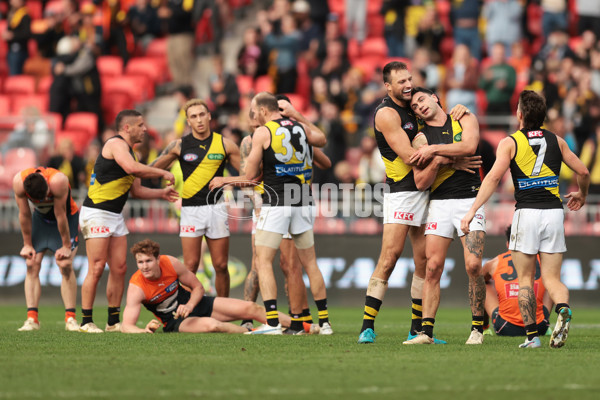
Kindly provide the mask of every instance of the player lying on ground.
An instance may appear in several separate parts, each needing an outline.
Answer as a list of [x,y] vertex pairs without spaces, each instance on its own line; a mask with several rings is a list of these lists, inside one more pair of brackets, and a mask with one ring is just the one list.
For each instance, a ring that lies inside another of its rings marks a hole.
[[[194,333],[213,332],[238,333],[249,332],[246,328],[230,323],[229,321],[248,319],[266,323],[266,313],[264,308],[254,303],[236,299],[204,296],[204,289],[194,273],[190,272],[177,258],[166,255],[159,255],[160,245],[148,238],[136,244],[130,249],[136,260],[138,270],[130,280],[121,331],[125,333],[154,333],[162,323],[164,332],[190,332]],[[136,326],[142,304],[161,321],[151,320],[144,329]],[[280,313],[279,318],[283,326],[289,326],[291,321],[289,316]]]

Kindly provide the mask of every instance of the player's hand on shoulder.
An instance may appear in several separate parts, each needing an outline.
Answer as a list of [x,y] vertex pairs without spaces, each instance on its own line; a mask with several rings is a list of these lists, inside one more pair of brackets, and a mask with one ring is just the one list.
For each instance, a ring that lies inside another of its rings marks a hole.
[[461,104],[458,104],[454,106],[450,112],[450,114],[454,120],[459,120],[464,116],[470,114],[471,111],[465,106]]
[[20,256],[27,260],[32,259],[35,257],[36,253],[35,249],[31,246],[27,245],[24,245],[20,252]]

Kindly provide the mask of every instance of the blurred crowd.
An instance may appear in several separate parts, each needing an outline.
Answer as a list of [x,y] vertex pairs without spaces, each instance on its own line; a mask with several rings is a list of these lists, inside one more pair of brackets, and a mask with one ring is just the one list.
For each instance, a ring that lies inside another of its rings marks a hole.
[[[325,151],[332,161],[333,169],[316,173],[315,182],[349,182],[374,184],[383,181],[384,169],[373,138],[372,114],[385,93],[380,69],[391,59],[403,59],[411,68],[414,86],[424,86],[438,93],[446,110],[461,102],[478,115],[482,134],[482,151],[491,162],[497,141],[516,128],[514,118],[517,96],[525,87],[544,94],[549,108],[546,127],[562,137],[590,168],[593,193],[600,194],[600,43],[600,0],[311,0],[146,0],[42,1],[43,18],[34,20],[26,8],[32,1],[10,0],[10,7],[0,8],[8,28],[1,33],[7,44],[6,58],[7,74],[53,74],[48,110],[66,116],[73,111],[86,111],[98,114],[98,139],[111,134],[101,88],[103,80],[96,61],[106,55],[120,56],[125,67],[135,57],[145,56],[156,41],[165,38],[170,91],[180,105],[196,95],[198,87],[193,76],[199,45],[213,57],[208,90],[215,129],[239,143],[249,132],[248,105],[254,93],[264,90],[288,94],[293,104],[329,135]],[[145,158],[150,160],[169,141],[186,133],[185,116],[180,112],[173,115],[173,130],[153,134],[146,143]],[[237,54],[223,54],[221,44],[235,22],[245,27]],[[91,160],[101,141],[78,155]],[[28,55],[30,38],[37,43],[37,58]],[[563,171],[563,190],[569,187],[570,172]],[[227,61],[236,58],[236,68],[226,68]]]

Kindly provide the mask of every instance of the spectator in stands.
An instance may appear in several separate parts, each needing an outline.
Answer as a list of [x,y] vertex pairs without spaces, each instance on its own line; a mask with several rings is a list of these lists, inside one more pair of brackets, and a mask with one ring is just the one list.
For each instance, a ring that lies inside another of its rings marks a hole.
[[[511,108],[510,101],[516,86],[516,73],[514,68],[507,63],[505,52],[505,46],[501,43],[497,43],[493,45],[491,53],[491,64],[482,74],[479,85],[485,92],[488,102],[486,113],[490,116],[511,116]],[[498,127],[507,127],[502,122]]]
[[85,163],[82,157],[76,154],[73,142],[68,138],[63,138],[58,143],[56,149],[56,154],[49,159],[47,166],[56,169],[64,174],[68,178],[71,189],[76,190],[85,187],[86,178]]
[[588,168],[590,172],[590,183],[589,194],[600,196],[600,121],[598,121],[595,126],[595,130],[585,142],[581,151],[580,158]]
[[412,63],[412,72],[419,71],[423,74],[424,78],[423,86],[433,91],[437,91],[440,85],[440,67],[432,62],[431,57],[431,51],[426,47],[418,47],[413,54]]
[[[343,55],[344,59],[348,59],[348,43],[341,29],[338,15],[334,13],[328,14],[327,21],[325,27],[324,36],[320,40],[317,52],[317,60],[323,60],[326,55],[327,44],[332,41],[336,40],[341,42],[343,46]],[[318,61],[315,61],[314,67],[318,64]]]
[[135,0],[135,3],[130,8],[127,15],[129,26],[133,35],[136,46],[144,51],[153,39],[160,35],[160,24],[157,9],[150,4],[150,0]]
[[446,34],[443,25],[438,17],[434,4],[430,4],[425,7],[425,12],[423,16],[419,21],[417,25],[416,45],[422,47],[429,48],[433,53],[434,51],[437,59],[439,59],[439,51],[442,40]]
[[510,56],[508,61],[510,65],[514,68],[517,74],[517,81],[529,81],[530,69],[532,60],[530,54],[526,52],[522,41],[518,41],[513,43],[511,50]]
[[350,63],[344,57],[343,42],[338,40],[332,40],[327,43],[326,52],[327,54],[313,74],[324,77],[328,83],[329,88],[331,94],[336,95],[338,94],[339,90],[331,90],[334,85],[340,86],[343,75],[347,72]]
[[277,69],[276,88],[277,93],[295,93],[297,76],[297,56],[300,44],[300,35],[296,28],[295,20],[291,15],[287,14],[281,18],[281,34],[271,33],[265,39],[265,43],[269,51],[276,51],[276,56],[273,65]]
[[71,85],[71,78],[63,73],[64,66],[72,64],[76,58],[76,54],[73,48],[73,42],[72,37],[66,36],[59,40],[56,49],[56,56],[52,61],[52,74],[53,78],[49,95],[49,111],[58,113],[63,117],[63,122],[71,111],[71,102],[73,97],[73,93]]
[[578,31],[580,35],[587,30],[591,30],[595,33],[596,37],[600,37],[600,1],[580,0],[576,0],[576,7],[579,18]]
[[65,34],[64,27],[61,21],[61,17],[55,10],[51,9],[44,12],[44,20],[45,28],[40,32],[33,35],[34,39],[36,40],[39,54],[44,58],[53,58],[56,54],[56,47],[59,41]]
[[175,120],[173,129],[177,139],[179,138],[192,131],[187,123],[187,117],[184,109],[184,105],[191,99],[195,97],[195,91],[193,86],[189,85],[183,85],[178,87],[175,91],[173,95],[175,98],[177,105],[177,116]]
[[310,4],[305,0],[296,0],[292,6],[292,11],[296,21],[301,36],[299,50],[307,60],[311,60],[315,58],[318,48],[320,39],[323,35],[322,30],[310,19]]
[[240,95],[234,75],[228,72],[224,71],[223,58],[219,54],[213,57],[213,72],[210,77],[210,98],[214,108],[212,112],[212,117],[217,120],[222,124],[225,124],[228,117],[233,114],[237,114],[240,109],[239,105],[240,99]]
[[479,36],[478,25],[480,10],[480,2],[477,0],[453,0],[451,8],[451,19],[453,27],[455,45],[464,44],[468,46],[472,56],[481,61],[481,41]]
[[600,97],[600,46],[597,46],[590,51],[590,57],[591,77],[591,81],[590,83],[591,89],[597,97]]
[[221,54],[220,45],[223,36],[224,26],[223,15],[230,13],[224,10],[228,9],[228,2],[223,0],[194,0],[192,15],[193,23],[194,26],[200,22],[204,17],[206,11],[210,11],[210,25],[212,32],[212,43],[211,43],[214,54]]
[[367,0],[345,0],[345,7],[346,31],[346,37],[349,39],[356,39],[360,46],[367,36],[367,26],[366,22],[367,12]]
[[317,0],[307,0],[310,6],[310,18],[319,28],[323,33],[325,30],[326,22],[327,22],[330,11],[329,5],[327,1]]
[[17,124],[0,149],[4,155],[8,150],[21,147],[28,148],[35,150],[39,161],[45,161],[45,151],[52,141],[52,135],[45,120],[41,117],[40,112],[36,107],[26,107],[22,112],[23,122]]
[[536,60],[533,64],[531,70],[531,77],[528,84],[524,89],[532,90],[545,97],[548,109],[549,109],[555,106],[559,100],[558,89],[557,85],[551,80],[542,60]]
[[566,31],[562,30],[553,30],[548,37],[546,42],[536,57],[536,60],[541,60],[546,66],[546,70],[553,71],[557,69],[560,62],[563,58],[576,58],[575,54],[571,49],[568,44],[569,37]]
[[555,30],[566,30],[568,26],[567,19],[567,0],[541,0],[541,6],[543,11],[542,20],[542,30],[544,38],[547,39],[551,32]]
[[194,1],[168,0],[158,10],[159,18],[166,22],[167,28],[167,55],[170,72],[175,86],[185,85],[189,85],[193,83],[192,75],[195,61],[194,46],[194,35],[195,31],[192,17],[193,5]]
[[405,0],[384,0],[380,12],[384,19],[384,36],[387,44],[389,57],[405,57],[405,48],[404,44],[405,38],[405,21],[406,7],[408,6],[409,2]]
[[254,78],[267,73],[268,63],[268,53],[264,45],[260,36],[260,31],[254,27],[250,27],[245,30],[243,38],[243,44],[238,53],[238,68],[241,74],[250,76]]
[[478,82],[478,73],[477,62],[471,55],[468,47],[464,44],[460,44],[455,47],[451,63],[448,67],[444,82],[444,87],[446,91],[446,100],[447,108],[451,109],[458,104],[462,104],[471,110],[476,110],[476,93]]
[[274,0],[271,7],[264,13],[259,12],[257,19],[259,23],[259,27],[263,30],[263,36],[266,36],[271,33],[275,35],[279,35],[282,33],[281,26],[283,17],[290,14],[291,8],[291,2],[287,0]]
[[586,64],[590,65],[591,59],[591,53],[592,49],[596,46],[597,42],[596,36],[592,30],[585,30],[581,35],[581,39],[579,43],[573,49],[578,58]]
[[102,11],[97,11],[96,7],[91,3],[87,3],[82,6],[79,13],[80,17],[77,26],[77,36],[79,37],[80,41],[88,45],[94,55],[97,56],[101,55],[105,46],[103,31],[103,27],[97,24],[96,17],[97,12],[102,13]]
[[32,36],[30,27],[31,23],[31,18],[28,13],[24,0],[10,0],[10,9],[7,18],[7,29],[2,34],[2,40],[7,41],[8,50],[6,56],[10,75],[20,75],[23,71],[23,67],[28,56],[28,41]]
[[[123,60],[124,65],[126,65],[130,57],[124,30],[127,24],[127,13],[122,8],[121,0],[101,1],[103,0],[93,0],[100,7],[102,7],[102,11],[104,18],[102,29],[103,41],[103,46],[102,53],[106,55],[109,54],[113,54],[113,48],[116,48],[119,55]],[[108,18],[105,16],[111,16]]]
[[358,167],[358,173],[357,184],[364,183],[371,185],[384,182],[385,176],[386,176],[385,167],[378,147],[374,137],[370,136],[366,136],[361,139],[360,146],[362,153],[359,160]]
[[312,180],[316,183],[328,183],[335,182],[333,171],[337,163],[344,160],[347,147],[346,140],[346,133],[340,118],[338,106],[334,102],[329,99],[325,99],[320,105],[320,119],[316,124],[327,136],[327,143],[323,151],[331,161],[332,167],[326,170],[318,169],[313,169],[314,179]]
[[513,43],[518,42],[521,38],[521,16],[523,12],[523,7],[519,0],[493,0],[485,3],[482,14],[486,19],[486,41],[488,54],[491,54],[491,49],[494,43],[504,43],[507,55],[510,56]]

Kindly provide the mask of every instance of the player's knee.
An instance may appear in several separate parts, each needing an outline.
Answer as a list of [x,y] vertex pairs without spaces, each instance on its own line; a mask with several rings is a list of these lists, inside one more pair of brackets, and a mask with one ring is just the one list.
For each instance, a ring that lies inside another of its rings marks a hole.
[[109,266],[109,270],[111,274],[119,276],[125,276],[125,275],[127,271],[127,267],[126,263],[121,264],[121,263],[118,264]]
[[441,278],[443,270],[443,264],[439,263],[432,262],[428,262],[427,264],[426,273],[426,278],[425,276],[426,281],[439,281]]
[[478,277],[481,273],[482,265],[481,267],[481,262],[477,260],[467,260],[465,264],[466,271],[468,276],[474,277]]
[[218,262],[213,264],[213,268],[214,268],[216,273],[219,274],[223,274],[228,273],[228,269],[227,262]]
[[393,270],[400,255],[396,251],[389,250],[382,251],[379,262],[380,266],[386,273],[391,273],[392,269]]
[[57,262],[57,264],[59,267],[59,269],[63,277],[70,277],[73,271],[72,265],[71,263],[67,263]]

